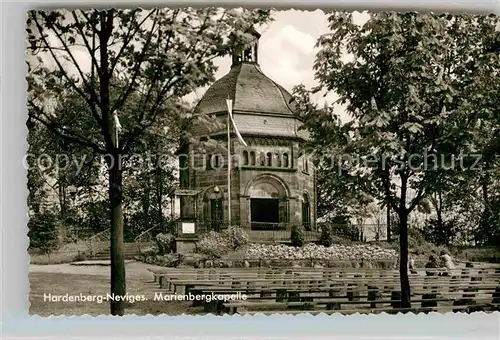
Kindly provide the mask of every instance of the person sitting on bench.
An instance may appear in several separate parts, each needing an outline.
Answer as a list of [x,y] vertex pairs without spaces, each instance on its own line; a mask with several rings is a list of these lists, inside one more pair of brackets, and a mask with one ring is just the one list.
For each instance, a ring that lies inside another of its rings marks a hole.
[[446,269],[439,274],[441,276],[448,276],[451,274],[451,270],[455,268],[455,266],[452,259],[450,255],[447,251],[443,250],[442,250],[440,254],[441,266],[445,268]]
[[437,269],[438,267],[438,265],[437,260],[435,256],[431,254],[428,261],[425,265],[426,271],[426,275],[429,276],[435,276],[437,271],[429,270],[426,269]]

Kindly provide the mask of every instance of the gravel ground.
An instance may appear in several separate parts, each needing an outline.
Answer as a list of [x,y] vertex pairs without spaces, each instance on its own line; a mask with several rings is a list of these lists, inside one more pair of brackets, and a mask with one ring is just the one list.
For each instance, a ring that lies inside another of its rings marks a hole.
[[[95,266],[78,266],[67,264],[59,264],[55,265],[30,265],[29,269],[30,291],[29,297],[30,305],[29,311],[31,315],[49,316],[54,315],[90,315],[95,316],[109,314],[109,302],[76,302],[46,301],[43,296],[47,294],[58,295],[71,295],[106,296],[110,288],[110,267],[101,265]],[[137,301],[126,306],[125,314],[145,315],[149,314],[156,315],[165,314],[169,315],[192,314],[197,314],[201,312],[200,307],[192,307],[191,302],[179,301],[156,301],[152,298],[156,292],[161,292],[157,283],[153,283],[153,277],[147,268],[164,268],[139,262],[126,263],[127,293],[131,295],[143,295],[147,297],[148,301]]]
[[[29,265],[29,273],[60,273],[65,274],[88,275],[97,275],[109,277],[110,275],[110,267],[101,265],[92,266],[88,265],[83,266],[79,266],[68,264],[57,264],[53,265]],[[151,280],[152,276],[150,272],[145,269],[152,268],[160,269],[164,267],[144,263],[136,261],[133,261],[125,264],[127,278],[142,278],[145,280]]]

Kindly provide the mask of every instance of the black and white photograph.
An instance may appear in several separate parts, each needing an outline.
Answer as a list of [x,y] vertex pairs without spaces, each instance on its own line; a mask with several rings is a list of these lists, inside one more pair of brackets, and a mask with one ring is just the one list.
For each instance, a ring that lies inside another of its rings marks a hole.
[[23,165],[28,171],[29,315],[114,315],[247,315],[451,313],[500,312],[500,18],[496,15],[379,11],[290,10],[210,7],[132,8],[32,10],[26,16],[27,145]]

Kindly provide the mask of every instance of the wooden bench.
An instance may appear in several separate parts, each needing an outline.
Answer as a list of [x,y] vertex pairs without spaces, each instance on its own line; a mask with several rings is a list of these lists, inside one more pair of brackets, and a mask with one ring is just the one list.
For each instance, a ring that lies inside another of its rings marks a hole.
[[[299,275],[270,275],[267,277],[260,277],[236,276],[227,274],[227,276],[221,276],[215,279],[198,279],[172,278],[167,281],[167,288],[171,291],[181,293],[186,290],[184,286],[192,287],[198,285],[240,287],[240,288],[253,287],[261,287],[277,285],[284,285],[288,283],[294,283],[306,286],[328,287],[334,285],[345,284],[353,290],[357,290],[359,285],[363,285],[367,283],[385,287],[400,283],[400,278],[334,278],[329,280],[325,280],[319,277],[316,278]],[[423,284],[434,285],[437,287],[443,287],[452,291],[457,289],[464,284],[473,286],[478,284],[491,282],[492,283],[498,282],[500,276],[493,276],[473,277],[469,276],[437,277],[424,277],[416,276],[411,278],[411,284]]]
[[[258,275],[256,276],[292,273],[299,275],[310,275],[321,276],[325,279],[342,278],[375,277],[399,278],[399,272],[395,270],[365,269],[358,269],[350,268],[344,269],[340,268],[224,268],[208,269],[170,268],[161,271],[148,269],[153,275],[156,282],[159,277],[176,277],[205,278],[208,276],[227,275],[240,276],[247,275],[251,276]],[[452,270],[450,275],[454,276],[496,274],[500,274],[500,268],[478,269],[460,269]],[[441,269],[432,269],[427,271],[433,271],[437,274]]]
[[[351,310],[353,306],[358,307],[356,311],[366,310],[375,311],[396,311],[401,310],[400,299],[400,291],[394,290],[390,294],[386,294],[375,296],[369,293],[359,296],[356,300],[351,299],[345,294],[333,291],[328,296],[324,295],[313,295],[301,296],[300,294],[293,299],[281,297],[274,300],[267,299],[253,299],[249,298],[244,301],[236,301],[228,302],[218,306],[218,310],[211,311],[220,314],[227,313],[231,314],[236,313],[245,313],[252,309],[266,309],[286,311],[295,309],[304,310],[312,310],[319,309],[329,311],[335,310],[344,312],[345,307],[347,306],[347,311]],[[428,290],[414,291],[411,299],[412,305],[412,309],[420,309],[423,311],[436,311],[439,309],[447,309],[451,311],[458,311],[463,310],[467,311],[494,310],[500,305],[499,292],[499,288],[485,287],[477,291],[474,296],[467,299],[463,298],[465,292],[430,293]]]
[[[346,282],[351,291],[349,294],[354,297],[359,287],[365,280],[369,280],[373,284],[384,287],[385,291],[392,290],[392,285],[399,283],[399,277],[383,271],[371,271],[370,275],[363,276],[359,274],[347,275],[342,272],[333,274],[329,272],[329,279],[325,279],[325,271],[315,270],[305,273],[301,270],[296,271],[270,270],[258,271],[242,270],[238,273],[223,271],[212,272],[206,270],[199,271],[193,277],[192,273],[187,274],[176,271],[168,275],[163,273],[159,277],[160,287],[163,288],[165,280],[169,290],[179,293],[185,293],[190,287],[203,285],[208,286],[223,286],[238,287],[283,285],[293,282],[303,285],[304,289],[315,287],[327,287],[334,283]],[[470,270],[454,272],[450,277],[428,276],[411,276],[412,283],[424,282],[434,285],[438,284],[436,288],[445,288],[452,291],[458,289],[461,283],[468,282],[473,285],[479,282],[498,282],[499,274],[483,274],[484,270],[474,273]],[[482,276],[474,276],[478,274]]]
[[[400,280],[398,271],[390,270],[347,268],[292,268],[222,268],[188,269],[170,268],[162,272],[151,271],[162,287],[167,283],[169,289],[179,293],[192,292],[196,294],[205,294],[215,292],[230,294],[236,292],[248,295],[248,303],[255,302],[271,308],[276,305],[271,303],[292,303],[291,308],[310,308],[317,305],[335,309],[343,305],[368,305],[372,308],[390,303],[393,310],[397,309],[400,293],[398,294]],[[440,308],[439,302],[454,302],[453,310],[459,310],[466,304],[470,310],[473,301],[478,309],[483,308],[478,304],[483,301],[495,303],[499,300],[498,285],[500,277],[500,268],[467,268],[452,270],[449,276],[432,276],[410,275],[412,290],[416,299],[413,303],[419,303],[426,308]],[[219,310],[223,308],[244,308],[239,301],[233,305],[216,303],[215,308]],[[311,296],[316,293],[317,297]]]
[[[247,303],[257,300],[261,300],[268,304],[272,302],[307,302],[324,299],[323,303],[328,303],[335,307],[330,308],[340,308],[340,304],[369,304],[372,309],[378,305],[390,303],[395,309],[400,301],[399,282],[385,283],[382,289],[377,282],[356,282],[356,291],[347,283],[338,283],[305,285],[304,283],[296,284],[290,282],[285,285],[276,285],[264,284],[252,287],[210,286],[193,286],[190,292],[194,294],[233,294],[238,293],[247,296]],[[421,296],[417,302],[421,302],[423,307],[436,306],[438,301],[454,301],[463,302],[469,305],[480,298],[498,297],[498,281],[490,284],[480,282],[472,284],[465,282],[455,286],[454,290],[448,289],[449,283],[443,282],[430,282],[426,279],[426,282],[412,283],[412,290],[413,296]],[[473,293],[468,292],[473,289]]]
[[[343,315],[362,314],[376,314],[383,313],[394,314],[410,312],[416,314],[434,312],[449,312],[452,310],[448,307],[424,307],[412,306],[411,310],[394,308],[376,308],[344,310],[323,310],[319,309],[313,310],[275,310],[253,311],[242,311],[237,314],[242,315],[257,315],[261,314],[268,315],[278,314],[285,315],[292,315],[307,314],[316,315],[323,314],[330,315],[340,313]],[[480,308],[485,310],[496,311],[500,310],[500,304],[488,304],[481,306],[476,306],[476,308]],[[461,306],[454,306],[454,312],[462,312],[469,313],[474,312],[469,305],[465,305]]]

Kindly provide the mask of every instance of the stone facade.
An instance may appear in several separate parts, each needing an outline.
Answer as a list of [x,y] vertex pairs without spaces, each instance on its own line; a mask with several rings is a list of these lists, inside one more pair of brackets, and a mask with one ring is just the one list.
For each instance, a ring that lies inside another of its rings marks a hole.
[[[288,230],[291,225],[303,225],[308,229],[313,229],[316,218],[316,176],[314,166],[302,145],[309,135],[299,127],[303,124],[298,116],[291,96],[287,91],[263,74],[258,65],[256,56],[248,53],[240,58],[233,56],[233,66],[228,74],[213,84],[198,105],[192,127],[192,134],[199,143],[185,142],[179,151],[180,173],[180,188],[192,190],[194,196],[181,198],[181,218],[203,221],[228,221],[230,203],[231,211],[231,223],[250,229],[273,230],[277,227]],[[226,101],[228,97],[233,101],[233,119],[247,146],[239,143],[231,123],[231,197],[228,201],[227,134],[228,115]],[[256,40],[245,46],[257,52],[258,34]]]

